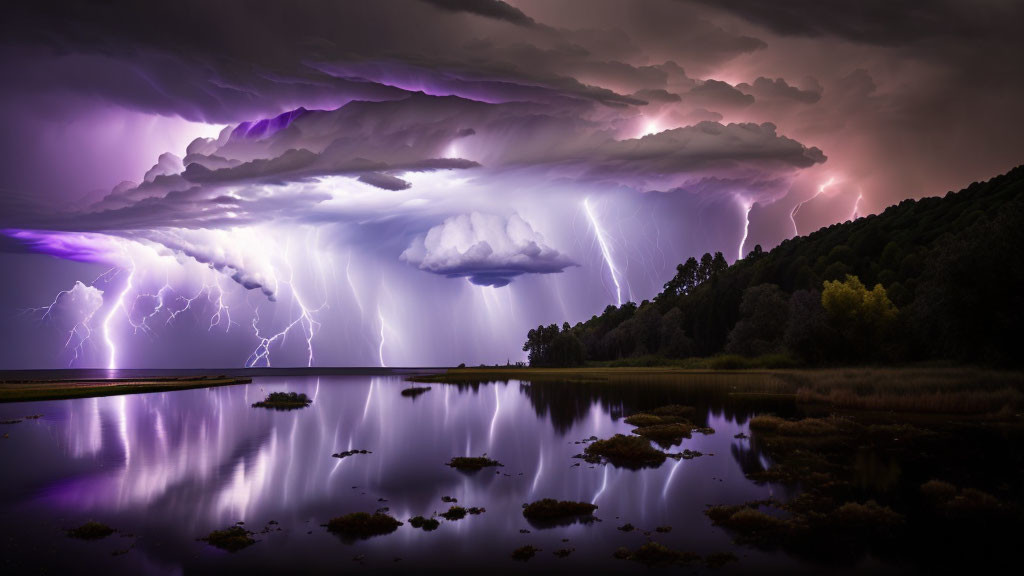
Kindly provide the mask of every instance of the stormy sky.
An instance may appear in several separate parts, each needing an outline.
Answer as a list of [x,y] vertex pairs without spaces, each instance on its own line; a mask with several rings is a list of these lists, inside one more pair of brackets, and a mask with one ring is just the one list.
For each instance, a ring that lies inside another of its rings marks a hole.
[[29,2],[7,5],[0,26],[0,265],[0,368],[417,365],[518,361],[526,330],[541,323],[585,320],[610,305],[652,298],[686,257],[721,250],[731,263],[760,244],[767,249],[792,236],[879,211],[904,199],[940,195],[1013,168],[1024,153],[1024,78],[1018,72],[1024,4],[998,1],[894,1],[472,0],[109,2]]

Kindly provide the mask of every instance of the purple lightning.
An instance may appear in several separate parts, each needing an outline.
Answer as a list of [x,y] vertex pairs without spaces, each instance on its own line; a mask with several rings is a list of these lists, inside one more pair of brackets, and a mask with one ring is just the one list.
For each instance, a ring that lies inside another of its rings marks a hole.
[[811,197],[798,203],[791,212],[790,216],[794,231],[794,235],[799,235],[799,231],[795,219],[797,213],[803,205],[818,197],[825,192],[826,189],[834,184],[836,178],[832,177],[828,181],[821,185],[819,187],[816,193]]

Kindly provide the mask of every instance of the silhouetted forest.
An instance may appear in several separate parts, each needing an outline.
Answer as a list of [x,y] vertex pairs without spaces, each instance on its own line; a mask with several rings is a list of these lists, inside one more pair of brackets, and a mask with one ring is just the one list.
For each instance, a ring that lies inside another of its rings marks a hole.
[[881,213],[821,229],[809,235],[787,240],[768,253],[758,247],[730,267],[720,252],[686,260],[653,300],[607,307],[602,314],[574,326],[550,324],[530,331],[525,345],[531,365],[558,366],[643,357],[679,358],[732,354],[808,364],[892,363],[936,359],[1004,366],[1024,365],[1021,343],[1024,266],[1020,251],[1024,248],[1024,169],[1023,165],[1006,174],[946,196],[903,201]]

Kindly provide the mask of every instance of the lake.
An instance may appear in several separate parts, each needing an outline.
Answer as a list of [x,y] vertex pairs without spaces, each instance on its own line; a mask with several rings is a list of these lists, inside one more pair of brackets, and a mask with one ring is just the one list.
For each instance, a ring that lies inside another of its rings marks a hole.
[[[398,375],[257,376],[251,384],[148,394],[0,405],[0,421],[42,415],[0,427],[0,521],[4,572],[108,572],[160,574],[250,572],[523,571],[649,572],[645,565],[612,558],[619,546],[635,549],[651,539],[674,549],[704,555],[731,551],[739,558],[720,570],[815,571],[817,567],[785,554],[735,546],[729,533],[712,525],[704,511],[711,504],[734,504],[768,498],[791,499],[795,489],[750,481],[745,474],[771,465],[749,438],[748,422],[760,409],[783,415],[792,408],[787,400],[752,403],[731,399],[714,375],[701,385],[500,382],[471,384],[430,384],[430,390],[414,398],[400,394],[410,384]],[[705,455],[637,470],[573,459],[586,448],[585,439],[632,432],[623,416],[675,402],[696,407],[695,424],[714,428],[714,434],[696,434],[667,451],[696,450]],[[523,504],[544,498],[593,502],[599,521],[552,527],[534,526],[522,516]],[[333,516],[383,508],[405,524],[391,534],[347,542],[322,527]],[[447,511],[444,496],[455,498],[461,506],[486,508],[485,513],[442,524],[431,533],[411,527],[407,519]],[[241,521],[258,542],[238,552],[225,552],[197,539]],[[304,392],[314,401],[308,408],[279,412],[250,406],[274,391]],[[119,532],[96,542],[68,538],[63,531],[91,520],[105,523]],[[486,454],[504,465],[467,474],[444,465],[453,457]],[[526,544],[542,549],[527,563],[512,560],[511,551]],[[877,569],[881,566],[869,557],[859,559],[858,569]],[[372,451],[340,459],[331,454],[350,450]],[[619,530],[628,523],[637,530]]]

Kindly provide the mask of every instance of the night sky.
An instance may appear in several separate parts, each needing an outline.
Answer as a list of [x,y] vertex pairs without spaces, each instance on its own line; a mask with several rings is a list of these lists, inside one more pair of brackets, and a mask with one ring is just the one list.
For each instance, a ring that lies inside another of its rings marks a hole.
[[468,0],[113,2],[27,2],[7,5],[0,26],[0,319],[0,369],[80,367],[403,366],[520,362],[526,330],[539,324],[583,321],[610,305],[652,298],[687,257],[720,250],[731,263],[760,244],[766,250],[797,234],[881,211],[904,199],[943,194],[1006,171],[1024,159],[1023,3],[990,1],[755,1]]

